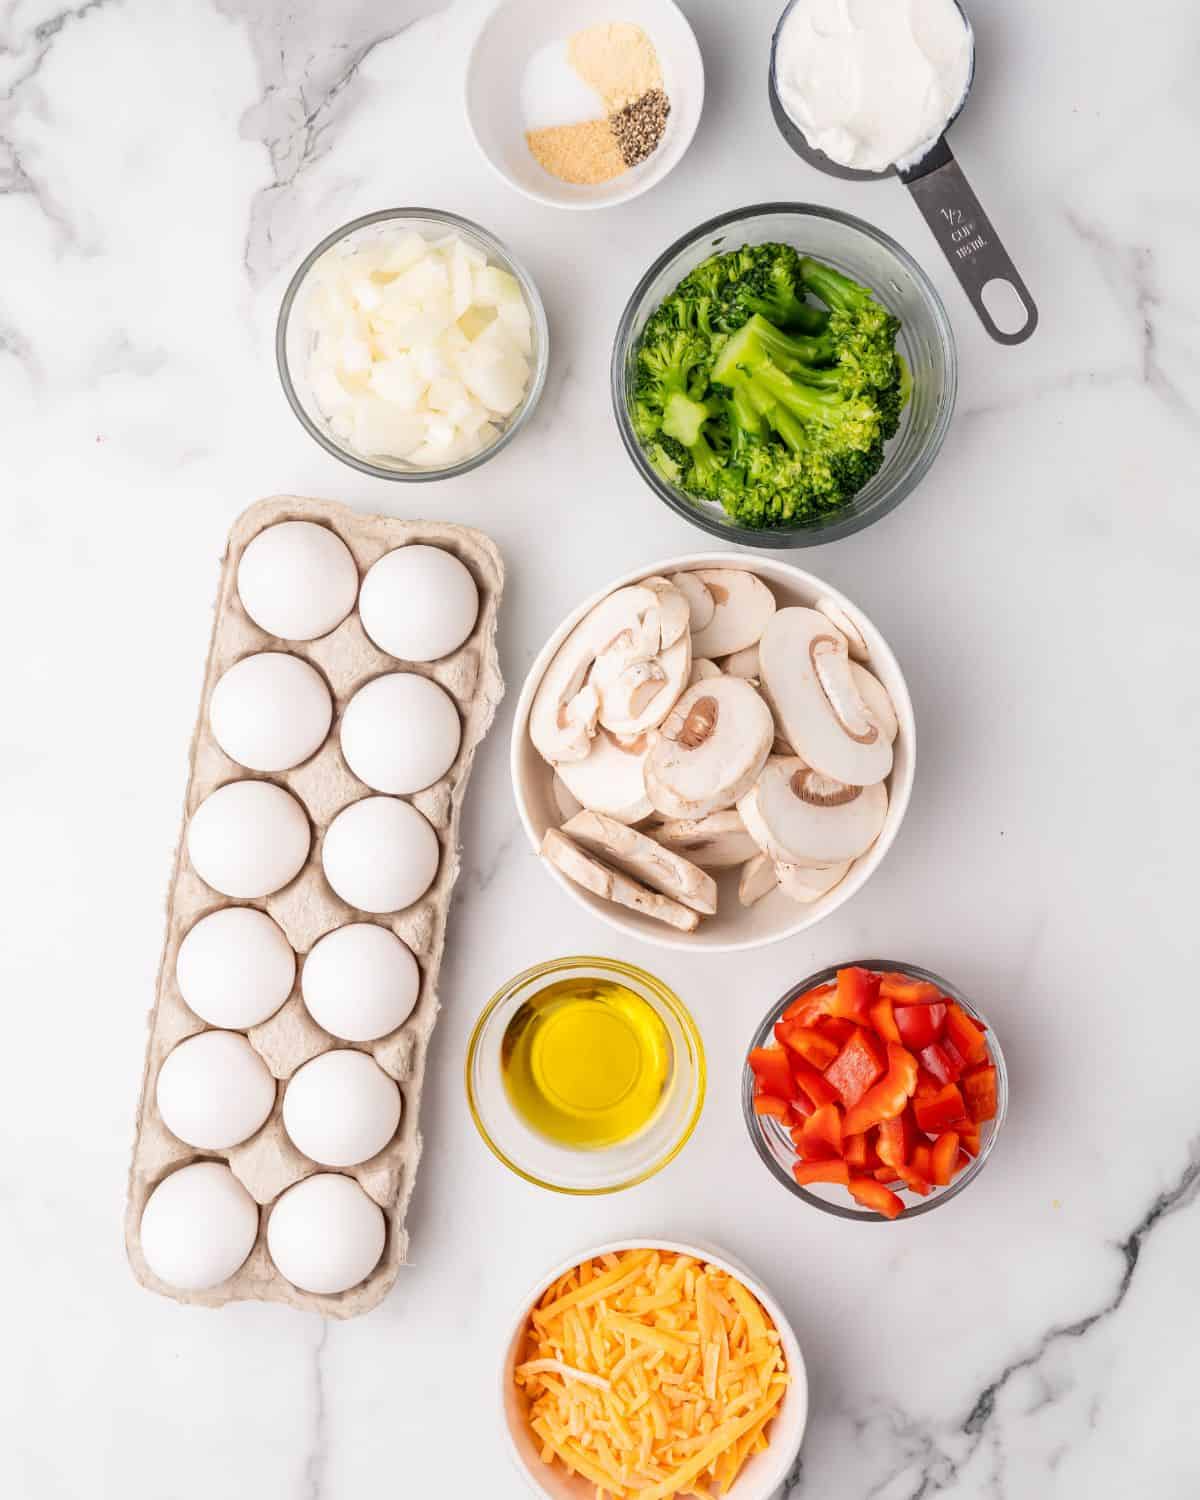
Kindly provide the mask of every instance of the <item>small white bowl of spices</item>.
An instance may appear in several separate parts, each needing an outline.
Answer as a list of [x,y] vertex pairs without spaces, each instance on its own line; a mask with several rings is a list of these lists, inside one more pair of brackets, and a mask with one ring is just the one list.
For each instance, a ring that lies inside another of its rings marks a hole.
[[482,154],[501,177],[530,198],[559,208],[592,209],[629,201],[665,177],[685,154],[700,119],[704,90],[703,62],[691,27],[673,0],[502,0],[484,20],[469,57],[466,84],[466,113]]

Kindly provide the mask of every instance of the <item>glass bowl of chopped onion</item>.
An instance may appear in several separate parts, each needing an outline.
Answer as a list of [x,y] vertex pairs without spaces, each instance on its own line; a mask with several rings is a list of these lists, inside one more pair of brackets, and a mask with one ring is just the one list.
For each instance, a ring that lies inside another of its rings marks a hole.
[[550,339],[543,303],[529,274],[500,241],[470,220],[433,208],[398,208],[362,216],[327,235],[300,264],[283,297],[276,329],[276,358],[285,396],[302,425],[330,454],[362,472],[384,479],[419,482],[467,473],[503,449],[529,419],[544,387]]

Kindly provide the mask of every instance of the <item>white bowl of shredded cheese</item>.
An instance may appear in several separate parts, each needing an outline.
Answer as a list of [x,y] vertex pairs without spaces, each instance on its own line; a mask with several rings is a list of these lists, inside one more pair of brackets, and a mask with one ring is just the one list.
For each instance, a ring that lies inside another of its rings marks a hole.
[[[595,1500],[596,1495],[662,1500],[729,1476],[728,1500],[769,1500],[789,1473],[802,1442],[808,1413],[807,1375],[799,1343],[784,1312],[766,1289],[724,1252],[668,1240],[635,1239],[605,1244],[570,1259],[542,1278],[524,1299],[509,1331],[500,1373],[502,1411],[509,1454],[531,1493],[545,1500]],[[548,1462],[559,1420],[564,1428],[589,1439],[577,1446],[580,1464],[572,1474],[559,1456]],[[617,1357],[609,1375],[596,1375],[596,1351],[607,1343]],[[696,1413],[712,1424],[712,1437],[697,1445]],[[601,1441],[589,1432],[590,1416],[606,1408]],[[659,1386],[664,1364],[682,1365],[682,1375],[668,1377],[668,1393]],[[637,1484],[626,1487],[611,1476],[626,1464]],[[691,1357],[672,1353],[690,1344],[699,1352],[695,1371],[688,1373]],[[666,1352],[657,1370],[644,1359],[654,1354],[656,1337]],[[536,1312],[546,1319],[536,1339],[529,1340]],[[589,1295],[578,1274],[586,1265],[593,1290]],[[649,1385],[650,1399],[626,1398]],[[758,1371],[765,1375],[765,1391],[758,1395]],[[697,1405],[686,1399],[695,1384]]]

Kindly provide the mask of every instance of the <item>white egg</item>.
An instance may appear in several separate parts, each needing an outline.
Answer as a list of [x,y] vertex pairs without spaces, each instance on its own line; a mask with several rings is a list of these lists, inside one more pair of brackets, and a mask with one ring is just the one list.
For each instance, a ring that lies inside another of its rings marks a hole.
[[420,974],[416,960],[407,945],[387,929],[372,923],[351,923],[324,936],[307,955],[301,977],[301,990],[306,1007],[318,1025],[335,1036],[348,1041],[367,1042],[386,1035],[402,1025],[413,1011],[419,994]]
[[329,528],[307,521],[285,521],[261,531],[245,548],[238,566],[237,585],[242,604],[250,618],[268,634],[286,640],[311,640],[331,632],[352,610],[358,590],[358,575],[354,559],[344,542]]
[[222,750],[240,765],[259,772],[276,772],[292,768],[312,756],[327,736],[332,719],[332,702],[327,685],[311,664],[287,653],[265,652],[246,657],[229,668],[215,686],[210,703],[209,716],[212,732]]
[[187,834],[188,855],[197,875],[215,890],[233,898],[251,899],[269,895],[291,881],[306,862],[311,840],[309,821],[299,802],[285,790],[265,781],[243,780],[229,783],[213,791],[192,815]]
[[346,762],[356,776],[375,791],[397,794],[414,793],[432,784],[447,772],[457,756],[461,740],[461,725],[455,703],[437,683],[413,673],[393,673],[373,680],[358,690],[347,705],[340,728],[341,749]]
[[298,1150],[323,1166],[348,1167],[370,1159],[383,1149],[394,1136],[400,1120],[402,1104],[399,1088],[367,1053],[342,1048],[322,1054],[302,1066],[291,1078],[284,1094],[282,1113],[285,1129]]
[[268,915],[251,907],[230,907],[213,912],[199,921],[182,940],[176,959],[176,980],[185,1003],[200,1018],[213,1026],[238,1030],[257,1025],[274,1014],[289,996],[295,980],[296,957],[282,931]]
[[479,608],[478,589],[470,572],[458,558],[438,547],[415,543],[387,553],[370,568],[363,581],[359,605],[363,628],[379,648],[402,660],[426,662],[442,658],[458,648],[473,631]]
[[164,1179],[152,1193],[144,1209],[140,1227],[141,1250],[151,1271],[162,1281],[180,1290],[199,1291],[215,1286],[229,1278],[246,1260],[258,1235],[258,1206],[225,1164],[213,1162],[199,1162],[184,1167]]
[[247,1139],[261,1127],[272,1110],[276,1091],[275,1078],[245,1037],[236,1032],[213,1030],[200,1033],[179,1043],[161,1064],[156,1085],[156,1103],[164,1124],[178,1139],[203,1151],[223,1151]]
[[436,876],[440,855],[437,836],[426,818],[409,804],[391,797],[374,796],[353,803],[338,813],[326,832],[322,848],[323,868],[330,887],[348,905],[372,914],[392,913],[408,907],[425,893]]
[[267,1248],[278,1271],[297,1288],[322,1295],[343,1292],[363,1281],[377,1266],[385,1245],[385,1226],[382,1212],[351,1177],[321,1172],[302,1181],[287,1190],[275,1204],[267,1224]]

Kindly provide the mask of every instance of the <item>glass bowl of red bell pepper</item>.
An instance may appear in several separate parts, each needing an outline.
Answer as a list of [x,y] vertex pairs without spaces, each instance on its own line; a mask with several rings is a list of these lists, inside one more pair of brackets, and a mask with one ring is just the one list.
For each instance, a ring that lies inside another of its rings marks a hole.
[[751,1041],[743,1076],[743,1112],[754,1147],[774,1177],[804,1202],[843,1218],[885,1222],[926,1213],[958,1195],[978,1175],[991,1152],[1006,1114],[1008,1090],[1005,1062],[995,1035],[977,1008],[946,979],[911,964],[871,959],[824,969],[793,986],[767,1014]]

